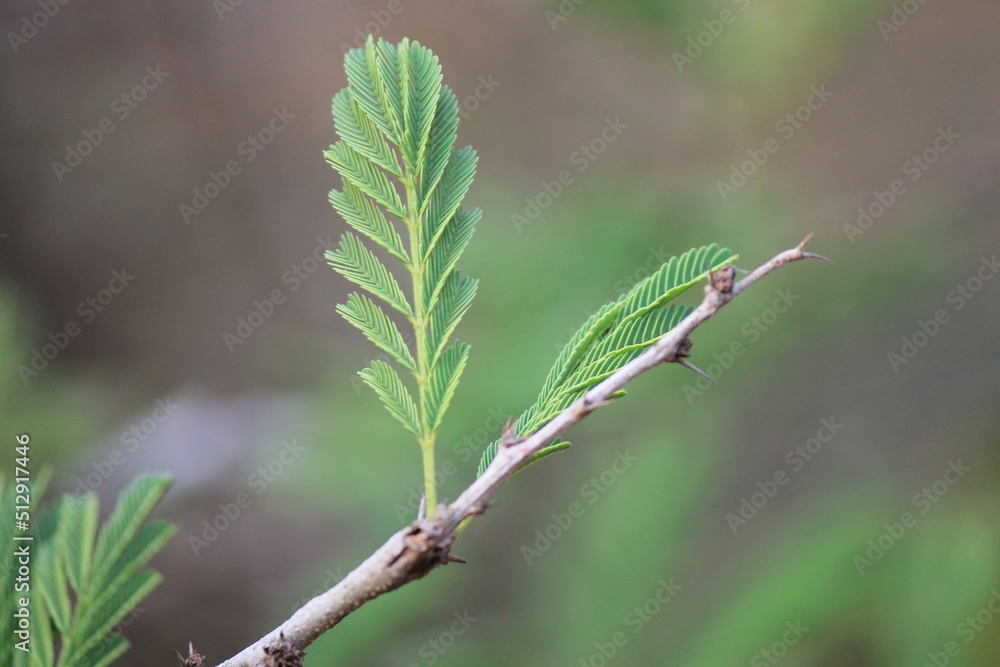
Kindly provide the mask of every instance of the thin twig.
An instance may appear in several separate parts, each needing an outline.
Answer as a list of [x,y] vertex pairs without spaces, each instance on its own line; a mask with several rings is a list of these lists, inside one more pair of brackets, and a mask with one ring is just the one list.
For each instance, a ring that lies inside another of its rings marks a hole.
[[811,234],[797,246],[780,253],[738,282],[733,283],[734,271],[708,273],[703,300],[691,313],[644,352],[584,394],[573,404],[532,434],[516,441],[507,439],[485,471],[450,505],[440,505],[430,521],[422,514],[414,523],[395,534],[358,567],[332,588],[309,601],[280,626],[218,667],[255,667],[264,663],[265,649],[279,641],[303,649],[367,601],[421,578],[437,567],[454,561],[450,554],[459,526],[473,515],[480,514],[489,506],[488,499],[496,489],[556,437],[598,408],[609,403],[615,393],[641,374],[664,362],[685,363],[691,343],[687,336],[740,293],[763,277],[790,262],[803,259],[831,260],[803,250]]

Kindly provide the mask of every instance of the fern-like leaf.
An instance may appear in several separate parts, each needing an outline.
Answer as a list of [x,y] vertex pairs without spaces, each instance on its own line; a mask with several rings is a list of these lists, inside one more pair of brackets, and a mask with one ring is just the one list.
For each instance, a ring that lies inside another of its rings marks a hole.
[[[34,514],[36,530],[31,602],[32,633],[30,654],[14,649],[13,642],[0,637],[0,664],[72,667],[103,667],[122,654],[128,646],[125,638],[108,634],[160,582],[160,574],[141,569],[174,533],[174,527],[162,521],[146,522],[149,514],[171,483],[166,476],[142,476],[123,491],[115,507],[99,532],[96,528],[98,512],[96,494],[88,493],[81,498],[68,496]],[[0,521],[0,533],[4,533],[14,524],[12,512]],[[7,605],[7,596],[1,596],[2,604]],[[76,593],[71,597],[69,587]]]
[[444,286],[441,291],[439,302],[432,312],[430,325],[427,337],[427,349],[426,356],[429,360],[429,367],[433,369],[444,350],[449,338],[470,306],[476,292],[478,281],[464,276],[459,271],[453,271],[449,275]]
[[396,280],[385,266],[355,235],[348,232],[342,235],[337,249],[325,253],[328,263],[343,276],[383,300],[405,315],[410,316],[412,311]]
[[349,181],[344,181],[343,191],[331,190],[329,194],[329,200],[333,207],[353,228],[367,236],[409,267],[410,261],[397,231],[386,219],[382,211],[367,197]]
[[419,419],[414,401],[396,372],[391,366],[379,360],[374,360],[370,367],[359,371],[359,375],[376,393],[383,402],[386,408],[392,416],[401,422],[406,429],[419,436],[421,432]]
[[[545,380],[537,400],[516,420],[515,429],[519,437],[526,437],[578,400],[586,391],[595,386],[641,354],[683,319],[694,308],[669,303],[704,278],[709,265],[715,270],[736,260],[729,250],[714,244],[692,250],[671,259],[617,300],[604,306],[587,320],[561,351]],[[479,468],[480,476],[496,455],[498,443],[494,442],[484,451]],[[569,444],[557,439],[541,450],[532,461],[565,448]],[[617,392],[612,398],[623,396],[625,392]]]
[[[412,279],[412,300],[407,301],[391,273],[352,234],[345,235],[338,250],[326,256],[337,271],[406,315],[415,331],[413,357],[395,325],[374,304],[354,294],[337,310],[404,368],[412,373],[418,395],[415,402],[394,370],[380,361],[360,373],[383,401],[391,414],[416,436],[422,447],[426,481],[433,479],[433,450],[436,434],[468,357],[468,345],[448,343],[475,294],[476,281],[458,275],[454,269],[482,215],[478,209],[462,211],[462,203],[475,176],[476,153],[470,148],[455,149],[459,105],[452,91],[443,84],[439,60],[428,48],[405,39],[398,44],[370,38],[363,47],[350,51],[345,58],[348,87],[335,96],[332,106],[339,140],[324,154],[343,179],[342,189],[330,191],[330,202],[350,225],[404,263]],[[393,220],[402,222],[410,238],[405,250]],[[429,482],[426,491],[430,512],[436,504],[434,490]]]
[[378,347],[388,353],[399,363],[406,368],[412,371],[416,370],[415,363],[401,333],[396,325],[379,306],[366,297],[357,293],[351,293],[348,297],[347,303],[338,305],[336,309],[345,319],[356,327],[373,343]]
[[444,413],[449,405],[457,387],[458,382],[467,362],[470,346],[460,342],[454,342],[441,356],[432,374],[429,390],[424,394],[424,412],[430,429],[435,430],[439,427]]

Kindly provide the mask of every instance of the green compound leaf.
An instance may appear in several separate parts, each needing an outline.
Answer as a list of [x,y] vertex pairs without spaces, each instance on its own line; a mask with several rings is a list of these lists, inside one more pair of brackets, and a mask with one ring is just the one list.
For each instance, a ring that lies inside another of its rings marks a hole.
[[431,315],[431,321],[427,337],[427,352],[426,356],[430,361],[429,366],[433,369],[443,351],[449,338],[470,306],[476,292],[478,281],[464,276],[459,271],[451,271],[441,292],[439,300]]
[[347,303],[338,305],[336,309],[345,319],[356,327],[373,343],[378,347],[391,355],[396,361],[409,370],[416,371],[415,363],[401,333],[396,325],[379,306],[363,295],[356,293],[350,293]]
[[418,437],[421,433],[416,406],[410,394],[393,368],[381,360],[374,360],[370,367],[364,369],[357,374],[375,391],[391,415],[402,423],[404,427]]
[[[694,307],[671,304],[672,300],[704,279],[709,265],[715,270],[736,260],[730,250],[711,244],[672,258],[653,274],[639,283],[613,303],[607,304],[585,322],[561,351],[547,377],[537,400],[516,420],[515,429],[519,437],[530,435],[577,400],[589,389],[595,386],[647,349],[691,312]],[[558,438],[533,457],[532,462],[569,445]],[[498,443],[493,443],[484,451],[479,468],[480,476],[495,456]],[[625,392],[617,392],[612,398],[623,396]]]
[[[116,505],[98,533],[97,528],[98,507],[96,495],[88,492],[79,499],[68,495],[35,513],[34,552],[31,602],[32,634],[30,655],[14,649],[13,642],[0,639],[0,664],[76,667],[106,666],[126,650],[128,642],[111,632],[161,580],[160,574],[142,568],[175,533],[175,527],[163,521],[147,521],[152,510],[170,486],[171,478],[160,475],[146,475],[138,478],[122,492]],[[0,522],[4,527],[0,532],[7,533],[7,522]],[[9,523],[12,527],[14,515],[11,511]],[[39,488],[34,497],[42,496]]]
[[329,201],[337,212],[355,229],[368,237],[409,267],[410,261],[397,231],[386,219],[381,209],[349,181],[345,181],[341,191],[334,189],[329,192]]
[[337,250],[325,252],[328,263],[343,276],[383,300],[405,315],[410,316],[412,311],[396,280],[385,266],[354,234],[347,232],[342,235]]
[[428,421],[428,425],[431,430],[436,430],[440,425],[441,420],[455,392],[461,375],[467,362],[470,346],[460,342],[455,342],[442,354],[438,363],[433,371],[429,391],[424,394],[424,413]]
[[405,213],[397,191],[390,183],[385,173],[367,160],[344,141],[339,141],[324,152],[328,162],[338,170],[346,182],[350,183],[378,204],[382,205],[390,213],[400,218],[405,218]]
[[[432,464],[435,437],[468,358],[469,346],[449,341],[475,295],[477,282],[454,271],[482,215],[479,210],[461,208],[475,175],[477,156],[472,148],[455,149],[459,116],[456,96],[443,83],[439,60],[428,48],[405,39],[396,44],[370,38],[363,47],[351,51],[344,57],[348,86],[334,97],[332,107],[339,141],[325,152],[328,161],[341,174],[343,186],[330,192],[330,202],[349,225],[403,263],[411,277],[412,298],[404,297],[390,271],[352,235],[345,235],[338,250],[327,255],[336,270],[408,317],[414,333],[412,352],[394,323],[375,304],[354,294],[337,310],[372,342],[413,375],[417,392],[415,402],[396,372],[384,364],[374,364],[361,375],[374,388],[391,413],[418,437],[426,467]],[[410,238],[401,239],[396,225],[401,222]],[[429,501],[435,496],[432,487],[425,490]]]

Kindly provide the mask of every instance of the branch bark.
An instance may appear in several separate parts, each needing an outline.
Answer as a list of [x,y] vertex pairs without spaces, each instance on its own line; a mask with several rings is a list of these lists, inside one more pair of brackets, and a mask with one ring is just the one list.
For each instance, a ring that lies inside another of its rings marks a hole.
[[714,274],[708,273],[703,300],[691,313],[643,353],[587,392],[572,405],[532,434],[520,440],[502,445],[488,468],[450,505],[439,505],[433,519],[421,517],[394,535],[359,566],[329,590],[313,598],[278,627],[218,667],[255,667],[272,664],[276,652],[287,646],[299,652],[366,602],[425,576],[438,566],[457,560],[450,553],[460,527],[470,517],[485,512],[490,495],[553,439],[598,408],[609,403],[615,393],[641,374],[664,362],[676,362],[691,367],[686,360],[691,344],[688,335],[739,294],[766,275],[793,261],[804,259],[830,260],[803,250],[811,234],[796,247],[780,253],[738,282],[734,281],[735,269],[729,265]]

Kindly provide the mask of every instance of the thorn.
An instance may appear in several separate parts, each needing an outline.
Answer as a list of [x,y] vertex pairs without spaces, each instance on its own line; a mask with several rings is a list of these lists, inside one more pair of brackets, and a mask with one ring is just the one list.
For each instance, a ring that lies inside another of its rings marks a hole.
[[453,554],[449,553],[445,557],[446,562],[452,562],[456,563],[467,564],[466,560]]
[[709,380],[714,383],[717,383],[716,379],[711,376],[700,369],[686,359],[682,358],[678,358],[675,362],[695,372]]
[[426,519],[426,496],[422,493],[420,500],[418,511],[418,520],[422,520]]
[[803,252],[802,255],[803,258],[810,258],[828,262],[833,262],[833,260],[817,254],[809,252]]

